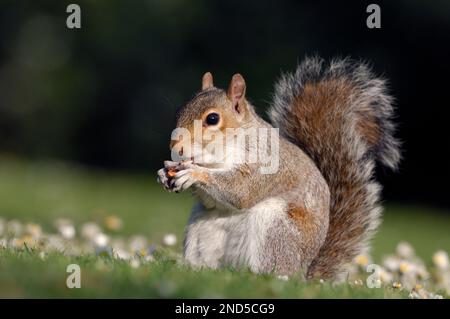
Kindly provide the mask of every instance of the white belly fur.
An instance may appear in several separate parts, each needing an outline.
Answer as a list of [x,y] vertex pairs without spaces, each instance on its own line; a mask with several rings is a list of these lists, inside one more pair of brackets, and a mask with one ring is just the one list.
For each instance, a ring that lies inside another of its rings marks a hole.
[[286,211],[286,202],[279,198],[270,198],[245,211],[228,211],[224,208],[215,207],[207,210],[201,205],[195,206],[187,226],[184,253],[186,262],[194,266],[203,266],[217,268],[225,266],[242,267],[248,267],[255,272],[262,272],[263,256],[263,251],[268,230],[277,221],[288,222]]

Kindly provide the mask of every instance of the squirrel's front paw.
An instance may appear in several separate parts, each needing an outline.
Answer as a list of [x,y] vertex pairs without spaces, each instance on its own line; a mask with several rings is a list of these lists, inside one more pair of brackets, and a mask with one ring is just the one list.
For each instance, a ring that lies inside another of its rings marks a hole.
[[169,161],[165,161],[164,164],[165,167],[157,171],[158,178],[157,179],[160,184],[162,184],[165,189],[169,191],[178,192],[185,190],[192,186],[192,185],[203,178],[200,178],[206,174],[201,171],[203,170],[199,166],[192,163],[192,161],[181,162],[181,163]]
[[199,166],[194,164],[190,161],[180,163],[175,169],[175,173],[169,182],[169,188],[171,191],[178,192],[186,190],[197,182],[201,181],[200,177],[204,174]]

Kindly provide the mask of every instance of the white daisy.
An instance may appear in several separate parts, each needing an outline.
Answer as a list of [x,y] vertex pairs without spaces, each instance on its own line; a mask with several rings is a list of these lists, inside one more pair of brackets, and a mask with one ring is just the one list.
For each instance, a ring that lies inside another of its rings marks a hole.
[[93,222],[90,222],[83,224],[81,228],[81,236],[86,239],[91,240],[93,240],[96,235],[102,232],[101,228],[95,223]]
[[396,253],[402,258],[408,259],[409,258],[413,257],[415,253],[413,247],[407,242],[401,242],[397,245],[396,249]]
[[110,240],[108,236],[106,234],[102,233],[99,233],[95,235],[93,239],[94,244],[98,247],[104,247],[108,244]]
[[437,268],[441,270],[445,270],[449,268],[449,259],[448,254],[444,251],[439,251],[435,253],[432,258],[433,262]]
[[167,246],[172,246],[176,244],[177,243],[177,239],[176,235],[172,234],[166,234],[163,238],[163,244]]

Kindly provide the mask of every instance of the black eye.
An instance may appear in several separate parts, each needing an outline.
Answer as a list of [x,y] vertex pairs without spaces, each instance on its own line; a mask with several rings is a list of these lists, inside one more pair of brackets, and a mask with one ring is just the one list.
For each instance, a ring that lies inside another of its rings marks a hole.
[[214,125],[218,124],[220,118],[219,114],[215,113],[210,113],[206,118],[206,123],[209,125]]

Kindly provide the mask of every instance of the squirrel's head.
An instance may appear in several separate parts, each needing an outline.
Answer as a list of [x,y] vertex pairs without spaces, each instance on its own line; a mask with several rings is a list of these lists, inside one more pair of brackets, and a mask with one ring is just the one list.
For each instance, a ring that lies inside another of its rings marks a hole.
[[[245,97],[246,89],[246,84],[244,78],[239,74],[235,74],[232,78],[227,91],[214,87],[212,74],[208,72],[203,75],[201,91],[198,92],[191,101],[179,109],[176,116],[176,133],[172,135],[170,146],[173,155],[178,154],[180,160],[195,160],[196,154],[200,149],[205,157],[205,149],[218,143],[224,144],[224,139],[217,136],[225,136],[227,129],[242,128],[252,121],[254,112],[252,107]],[[196,151],[194,149],[194,144],[201,145],[201,148]],[[185,138],[186,134],[189,138],[189,141]]]

